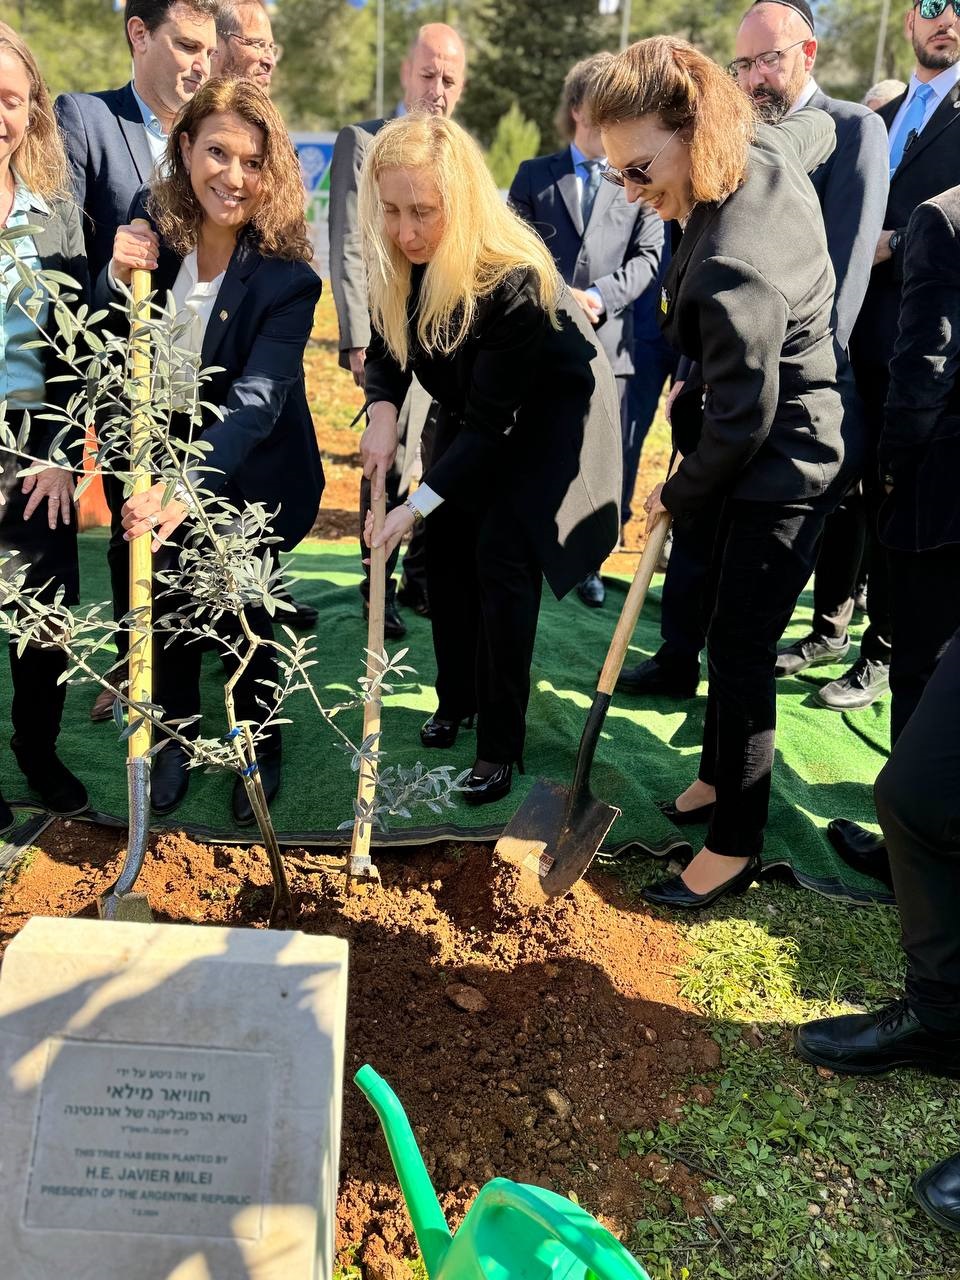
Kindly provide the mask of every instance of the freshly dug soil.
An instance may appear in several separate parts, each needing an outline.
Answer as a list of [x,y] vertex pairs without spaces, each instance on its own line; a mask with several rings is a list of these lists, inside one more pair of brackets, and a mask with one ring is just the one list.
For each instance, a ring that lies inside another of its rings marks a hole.
[[[596,873],[559,903],[530,906],[512,868],[495,866],[488,846],[446,844],[380,856],[381,886],[349,888],[335,859],[300,850],[286,854],[298,929],[347,938],[351,949],[338,1249],[342,1262],[360,1262],[367,1280],[401,1276],[392,1260],[413,1254],[412,1234],[378,1121],[350,1079],[368,1061],[390,1082],[405,1106],[451,1225],[456,1226],[481,1185],[496,1174],[572,1193],[619,1235],[626,1236],[637,1218],[668,1208],[670,1193],[696,1214],[699,1183],[684,1167],[653,1156],[620,1158],[619,1137],[625,1130],[652,1128],[679,1106],[681,1080],[719,1065],[719,1048],[677,998],[673,975],[684,954],[674,930],[625,899],[615,878]],[[263,927],[272,897],[263,849],[198,845],[179,832],[155,836],[140,883],[158,920]],[[79,822],[53,824],[0,894],[0,948],[34,915],[93,915],[97,896],[117,874],[124,835]],[[708,1091],[697,1085],[698,1101],[709,1102]]]

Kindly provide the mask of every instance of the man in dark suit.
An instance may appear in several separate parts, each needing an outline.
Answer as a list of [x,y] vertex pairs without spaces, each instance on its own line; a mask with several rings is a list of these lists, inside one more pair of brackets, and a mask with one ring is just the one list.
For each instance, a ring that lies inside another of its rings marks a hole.
[[[869,284],[877,240],[882,229],[888,189],[885,129],[876,115],[860,105],[829,98],[817,86],[813,73],[818,49],[813,17],[805,0],[779,3],[760,2],[748,9],[738,30],[731,70],[769,124],[808,106],[823,110],[835,121],[837,144],[834,153],[810,173],[821,207],[836,284],[832,322],[839,347],[846,349]],[[662,633],[664,642],[656,656],[622,672],[617,688],[623,692],[690,698],[696,692],[708,610],[703,594],[713,547],[714,525],[707,516],[703,522],[676,529],[662,597]],[[853,591],[818,565],[814,636],[804,639],[805,655],[795,654],[796,670],[816,660],[821,652],[832,648],[834,662],[850,645],[845,632],[853,611]],[[845,428],[847,452],[858,446],[851,434],[860,432],[859,415],[850,412]],[[840,527],[851,518],[844,506],[827,519]],[[843,376],[846,383],[852,377],[844,362]]]
[[[887,558],[877,535],[877,513],[882,498],[875,453],[889,380],[888,368],[896,337],[904,257],[904,230],[916,206],[960,182],[960,36],[955,9],[946,5],[938,17],[924,18],[916,6],[906,14],[906,31],[915,49],[916,65],[906,93],[888,103],[877,112],[887,127],[891,178],[888,205],[867,296],[851,341],[851,356],[866,415],[868,454],[864,470],[865,528],[869,582],[867,601],[869,626],[862,639],[859,660],[842,678],[819,690],[819,699],[830,708],[843,710],[868,705],[888,688],[891,650],[890,592]],[[852,593],[861,552],[857,546],[831,548],[829,542],[822,555],[835,557],[838,575],[844,574]]]
[[[600,180],[604,161],[600,132],[591,122],[585,104],[593,82],[613,57],[603,52],[576,64],[566,76],[557,117],[558,129],[570,142],[562,151],[522,162],[511,186],[509,200],[516,212],[538,230],[555,258],[560,273],[591,324],[618,380],[624,450],[628,446],[627,387],[634,370],[634,303],[656,279],[663,243],[663,223],[646,203],[628,204],[623,188]],[[604,589],[598,568],[577,586],[581,600],[594,608],[603,605]]]
[[[887,495],[880,512],[879,534],[889,562],[891,639],[891,736],[895,745],[913,713],[945,647],[960,624],[960,396],[960,187],[956,187],[917,207],[909,222],[904,244],[902,305],[879,449],[880,469]],[[884,842],[854,823],[840,818],[829,825],[830,838],[843,858],[856,869],[890,883],[890,869]]]
[[[368,144],[390,116],[343,127],[337,137],[331,162],[329,196],[330,274],[339,327],[339,366],[350,370],[357,385],[362,387],[365,356],[371,333],[357,207],[359,177]],[[451,117],[465,86],[466,51],[459,34],[445,23],[430,23],[420,29],[400,70],[404,99],[396,114],[419,111]],[[431,401],[414,380],[400,418],[401,442],[387,484],[387,506],[390,511],[407,495]],[[404,562],[404,600],[424,614],[427,610],[422,534],[415,534]],[[394,551],[387,563],[387,594],[384,629],[386,637],[401,638],[407,631],[398,611],[393,573],[398,553]],[[368,557],[361,533],[369,503],[369,484],[364,480],[360,491],[361,557]],[[367,579],[360,590],[366,599]]]

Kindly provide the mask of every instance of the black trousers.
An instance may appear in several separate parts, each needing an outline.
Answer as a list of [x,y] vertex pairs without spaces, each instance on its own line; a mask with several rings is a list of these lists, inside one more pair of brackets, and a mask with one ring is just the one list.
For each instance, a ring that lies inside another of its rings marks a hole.
[[[960,625],[960,544],[921,552],[888,551],[892,630],[891,673],[891,740],[894,745],[914,712],[944,652]],[[871,575],[868,593],[874,589]]]
[[[886,552],[879,539],[879,511],[885,495],[880,481],[877,448],[883,421],[884,409],[889,383],[888,363],[865,364],[861,361],[854,366],[858,391],[863,403],[867,442],[863,470],[865,554],[869,583],[867,595],[867,612],[868,624],[861,641],[860,656],[889,663],[891,659],[891,614],[889,565]],[[850,594],[854,593],[859,570],[849,555],[847,560]]]
[[542,587],[542,570],[522,529],[505,503],[496,502],[482,511],[469,511],[445,501],[425,520],[427,572],[437,676],[438,718],[452,722],[477,712],[477,756],[487,762],[504,763],[519,761],[523,751],[531,667]]
[[664,384],[675,374],[677,359],[675,352],[661,340],[646,341],[638,340],[635,344],[634,360],[635,370],[628,380],[626,413],[623,422],[623,483],[621,507],[621,525],[628,524],[632,514],[631,507],[643,445],[656,414]]
[[876,808],[886,841],[901,920],[902,943],[908,959],[906,994],[919,1019],[930,1028],[960,1035],[960,785],[960,635],[954,638],[929,681],[875,785]]
[[761,853],[770,795],[776,720],[775,662],[778,643],[812,569],[825,516],[833,499],[820,499],[790,504],[726,500],[717,531],[712,572],[712,595],[715,601],[707,635],[709,682],[699,778],[716,788],[717,800],[705,845],[714,852],[731,856],[750,856]]
[[[129,545],[124,539],[121,513],[124,502],[123,483],[111,474],[104,474],[102,478],[105,498],[111,515],[110,536],[107,553],[114,621],[118,621],[126,615],[130,608],[129,593]],[[125,660],[129,647],[129,635],[125,630],[116,633],[117,660]]]

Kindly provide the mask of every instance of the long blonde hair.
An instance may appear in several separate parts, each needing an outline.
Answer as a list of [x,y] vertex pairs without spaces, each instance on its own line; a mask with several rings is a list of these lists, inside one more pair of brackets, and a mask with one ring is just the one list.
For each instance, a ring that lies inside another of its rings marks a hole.
[[401,168],[427,171],[438,190],[444,227],[435,253],[426,268],[416,318],[417,340],[425,351],[450,353],[464,341],[473,325],[478,301],[490,294],[515,270],[524,270],[533,277],[537,298],[554,327],[562,283],[553,259],[540,237],[503,203],[478,145],[461,127],[443,117],[410,114],[386,124],[374,138],[365,158],[359,185],[358,208],[372,319],[394,357],[405,367],[409,358],[408,303],[411,286],[411,263],[386,233],[377,180],[386,169]]
[[28,128],[11,162],[15,174],[33,194],[44,197],[67,197],[69,190],[67,163],[63,142],[54,114],[51,99],[35,58],[26,44],[16,32],[5,23],[0,22],[0,50],[7,50],[21,61],[25,68],[30,82],[30,100]]

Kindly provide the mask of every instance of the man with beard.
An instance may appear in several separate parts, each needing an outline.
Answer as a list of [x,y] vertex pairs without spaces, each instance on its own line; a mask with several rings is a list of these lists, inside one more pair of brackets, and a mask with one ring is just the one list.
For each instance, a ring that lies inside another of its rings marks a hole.
[[[358,221],[357,196],[360,171],[369,143],[387,121],[381,118],[343,127],[338,135],[331,163],[329,197],[330,273],[339,325],[340,366],[350,370],[357,385],[363,387],[366,348],[370,340],[369,312]],[[466,54],[463,42],[454,28],[440,22],[421,27],[401,67],[400,77],[404,98],[394,115],[418,112],[451,117],[464,89]],[[386,484],[387,511],[399,505],[407,495],[419,447],[425,464],[429,446],[431,401],[414,378],[399,418],[400,446]],[[422,528],[413,534],[404,562],[404,580],[399,592],[400,600],[425,617],[429,613],[424,557]],[[397,607],[397,593],[393,575],[399,553],[396,549],[387,560],[387,590],[384,633],[387,638],[401,638],[407,631]],[[360,559],[366,559],[369,554],[362,537],[371,486],[365,478],[360,485]],[[368,595],[368,571],[365,566],[361,593],[365,602]]]

